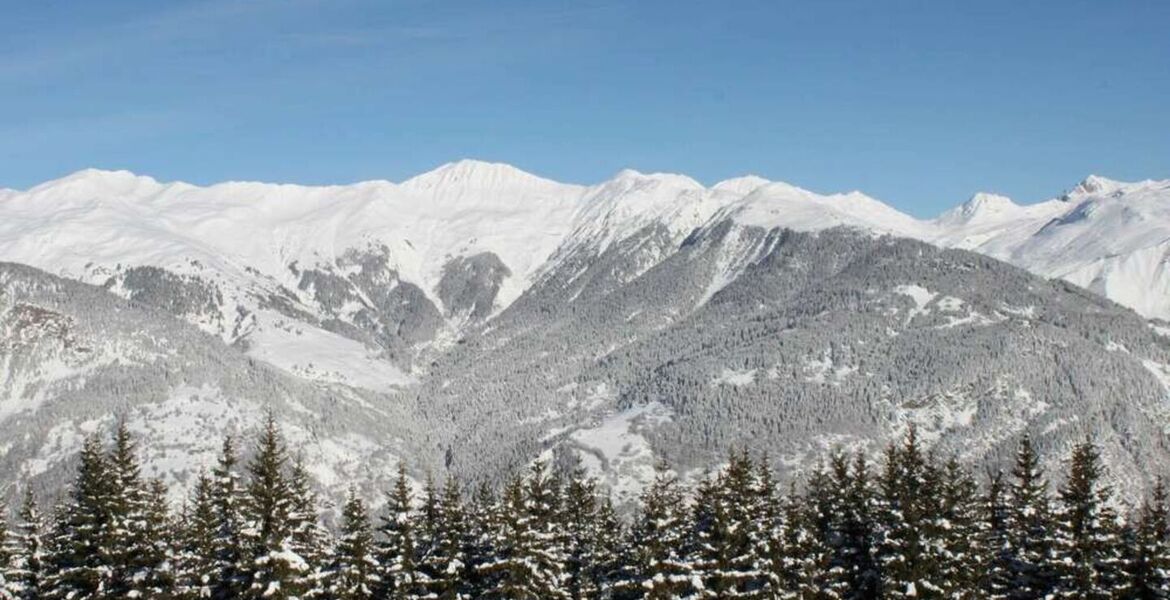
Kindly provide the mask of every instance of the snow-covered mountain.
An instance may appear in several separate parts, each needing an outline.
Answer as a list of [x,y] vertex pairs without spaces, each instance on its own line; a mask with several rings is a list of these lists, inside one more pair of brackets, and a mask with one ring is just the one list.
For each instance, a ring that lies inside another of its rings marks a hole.
[[[1170,317],[1170,283],[1164,263],[1170,240],[1170,182],[1117,183],[1092,176],[1061,197],[1028,207],[985,193],[933,220],[918,220],[859,192],[825,195],[751,176],[705,186],[685,176],[627,171],[591,187],[558,183],[500,164],[461,160],[397,184],[380,180],[330,188],[238,182],[201,187],[118,172],[87,170],[23,191],[0,191],[0,260],[16,262],[0,285],[0,366],[9,382],[0,397],[0,434],[36,421],[47,429],[20,447],[0,447],[0,467],[28,471],[28,461],[64,456],[60,440],[94,425],[97,411],[134,410],[144,424],[155,414],[184,414],[188,389],[204,389],[218,368],[258,383],[200,392],[225,399],[201,419],[214,424],[278,402],[295,432],[328,414],[346,423],[370,419],[356,443],[336,427],[314,435],[317,445],[359,444],[346,460],[411,452],[418,467],[471,474],[521,464],[541,453],[577,452],[618,491],[632,493],[660,456],[697,471],[716,462],[729,444],[755,442],[793,466],[831,443],[874,444],[909,421],[917,423],[941,445],[966,450],[974,461],[994,459],[999,442],[1027,430],[1047,439],[1054,454],[1071,435],[1091,431],[1109,441],[1115,470],[1133,475],[1145,464],[1170,464],[1158,451],[1170,357],[1155,330],[1121,308],[966,252],[941,252],[937,246],[974,251],[1089,288],[1151,317]],[[64,348],[22,337],[28,311],[48,310],[85,331],[101,332],[108,315],[141,312],[148,326],[120,317],[108,343],[139,349],[140,337],[190,340],[171,362],[110,350],[83,369],[34,366],[72,364]],[[155,382],[123,402],[102,401],[74,414],[69,404],[127,387],[116,378]],[[68,288],[72,304],[57,306],[50,290]],[[35,269],[96,286],[73,287]]]
[[971,249],[1021,266],[1043,276],[1061,278],[1103,295],[1152,318],[1170,319],[1170,180],[1123,183],[1091,175],[1062,196],[1038,204],[1019,206],[1004,198],[980,194],[934,221],[939,230],[930,241],[942,245]]

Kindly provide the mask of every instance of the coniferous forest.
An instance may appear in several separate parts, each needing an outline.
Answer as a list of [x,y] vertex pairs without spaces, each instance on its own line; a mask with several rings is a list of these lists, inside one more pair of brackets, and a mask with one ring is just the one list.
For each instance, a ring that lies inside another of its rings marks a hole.
[[1090,441],[1075,446],[1056,485],[1041,469],[1030,440],[1022,439],[1012,470],[979,481],[954,459],[944,460],[925,451],[912,430],[873,464],[862,454],[837,453],[799,482],[781,489],[766,462],[735,451],[724,469],[687,490],[665,470],[648,487],[630,518],[619,517],[603,491],[578,468],[559,474],[538,461],[500,487],[465,487],[458,481],[430,482],[417,494],[402,470],[377,511],[350,490],[333,528],[322,524],[323,503],[314,495],[306,468],[291,455],[271,418],[250,442],[226,438],[216,466],[198,477],[187,500],[178,507],[168,505],[166,486],[142,475],[132,435],[121,425],[108,440],[90,436],[81,449],[75,479],[57,502],[44,506],[28,493],[0,525],[0,599],[179,598],[461,599],[702,598],[1166,598],[1170,592],[1170,550],[1165,489],[1159,484],[1141,508],[1122,508],[1102,482],[1100,455]]

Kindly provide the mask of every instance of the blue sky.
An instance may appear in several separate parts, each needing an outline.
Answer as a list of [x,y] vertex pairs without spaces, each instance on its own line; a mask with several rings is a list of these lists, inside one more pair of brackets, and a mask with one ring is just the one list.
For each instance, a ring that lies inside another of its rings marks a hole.
[[1170,178],[1170,2],[1081,1],[745,2],[336,0],[0,2],[0,186],[22,188],[84,167],[123,168],[165,179],[207,183],[228,179],[323,183],[402,178],[463,157],[507,162],[554,179],[591,184],[626,168],[685,173],[707,183],[751,172],[823,192],[859,189],[916,215],[932,215],[980,190],[1000,192],[1026,202],[1050,197],[1091,172],[1118,179]]

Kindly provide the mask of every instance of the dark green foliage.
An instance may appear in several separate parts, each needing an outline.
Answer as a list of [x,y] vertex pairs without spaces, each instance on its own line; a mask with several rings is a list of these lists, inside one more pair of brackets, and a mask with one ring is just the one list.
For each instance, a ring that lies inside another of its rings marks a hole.
[[380,540],[376,552],[380,568],[379,598],[409,598],[424,592],[426,580],[420,568],[416,532],[417,519],[412,505],[413,499],[404,465],[400,464],[396,484],[387,497],[387,505],[378,530]]
[[1101,483],[1101,468],[1098,450],[1090,441],[1076,445],[1072,453],[1068,480],[1059,492],[1060,503],[1056,512],[1057,540],[1055,551],[1062,596],[1073,598],[1102,599],[1113,597],[1115,591],[1123,585],[1120,550],[1120,525],[1116,514],[1111,506],[1111,491]]
[[1156,600],[1170,598],[1170,519],[1168,519],[1167,494],[1164,483],[1159,480],[1150,499],[1145,502],[1137,516],[1135,527],[1126,530],[1123,541],[1125,573],[1121,594],[1125,597],[1137,600]]
[[176,566],[176,594],[184,600],[213,597],[214,583],[220,578],[220,571],[218,567],[217,538],[219,534],[218,518],[215,503],[215,484],[206,472],[200,472],[189,499],[180,518],[181,534],[177,543],[175,558]]
[[244,565],[249,584],[244,597],[273,599],[298,598],[306,592],[305,579],[311,574],[310,567],[304,558],[296,554],[296,535],[300,519],[296,512],[298,501],[294,499],[293,490],[288,472],[288,457],[284,442],[273,417],[269,415],[255,446],[254,455],[247,468],[249,478],[245,496],[244,513],[248,525],[244,537],[249,561]]
[[85,439],[80,455],[77,476],[68,497],[55,511],[53,528],[48,543],[48,571],[45,586],[45,596],[52,599],[93,598],[105,597],[111,588],[111,565],[116,559],[113,546],[114,532],[112,509],[114,492],[110,466],[99,439],[94,435]]
[[1008,516],[1008,533],[1005,546],[1007,571],[1006,592],[1008,598],[1041,598],[1051,593],[1055,588],[1057,576],[1053,559],[1055,528],[1052,517],[1048,486],[1030,438],[1026,437],[1021,441],[1008,492],[1009,509]]
[[238,597],[247,586],[245,532],[244,497],[239,472],[237,451],[234,438],[228,435],[223,442],[221,453],[216,466],[212,471],[211,494],[211,509],[214,516],[215,531],[213,541],[214,563],[212,572],[213,576],[208,584],[211,588],[211,597],[216,600]]
[[641,510],[632,527],[630,540],[634,555],[628,579],[619,582],[617,588],[631,596],[657,600],[686,596],[692,592],[695,573],[685,554],[689,526],[685,514],[684,495],[674,475],[663,471],[659,472],[654,481],[642,496]]
[[45,567],[45,549],[42,537],[44,530],[44,523],[32,491],[27,491],[19,511],[17,524],[11,528],[6,539],[0,537],[0,544],[3,544],[6,562],[2,562],[4,587],[8,594],[19,600],[32,600],[39,597],[44,583]]
[[380,579],[369,515],[365,504],[351,487],[342,510],[342,520],[331,562],[323,579],[323,587],[328,597],[338,600],[365,600],[373,597],[379,586]]
[[270,418],[261,430],[247,466],[247,485],[238,485],[234,443],[230,438],[212,475],[200,474],[182,511],[172,516],[163,483],[142,478],[130,434],[119,427],[108,453],[96,436],[85,440],[71,492],[59,506],[43,544],[41,518],[30,494],[7,533],[0,526],[0,596],[3,600],[140,598],[163,599],[295,598],[460,600],[474,598],[541,600],[720,598],[1105,598],[1164,599],[1170,597],[1170,533],[1166,493],[1161,483],[1127,527],[1117,513],[1110,489],[1104,485],[1097,448],[1087,441],[1074,448],[1058,494],[1050,494],[1029,438],[1022,441],[1010,479],[994,473],[983,493],[955,458],[943,461],[923,451],[915,432],[888,448],[880,467],[874,468],[863,454],[835,453],[827,464],[781,495],[770,467],[742,451],[732,453],[727,467],[698,481],[691,494],[664,468],[646,489],[628,530],[579,464],[556,476],[540,461],[509,481],[498,498],[483,484],[467,499],[456,479],[427,485],[417,505],[405,469],[401,467],[376,532],[372,530],[368,507],[354,487],[347,494],[334,535],[320,525],[318,501],[303,466],[289,460],[279,431]]

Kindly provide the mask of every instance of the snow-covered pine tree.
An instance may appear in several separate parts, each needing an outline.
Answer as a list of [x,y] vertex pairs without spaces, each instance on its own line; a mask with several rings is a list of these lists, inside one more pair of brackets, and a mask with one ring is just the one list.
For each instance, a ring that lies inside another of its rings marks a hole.
[[662,600],[687,597],[702,588],[684,553],[689,529],[683,494],[675,476],[660,465],[655,479],[642,495],[640,511],[630,530],[630,539],[633,555],[633,562],[626,578],[615,583],[614,592],[622,598],[645,598],[649,600]]
[[595,578],[595,544],[598,538],[597,534],[599,505],[595,482],[587,477],[579,461],[569,470],[564,489],[564,501],[558,518],[560,522],[561,540],[565,553],[566,590],[573,600],[598,597],[599,583]]
[[421,499],[421,505],[418,512],[418,526],[416,532],[416,543],[420,557],[428,554],[438,535],[440,491],[434,480],[433,474],[428,472],[425,479]]
[[254,455],[247,468],[249,475],[244,506],[247,525],[246,536],[250,561],[248,565],[249,584],[244,597],[278,600],[299,598],[306,592],[302,584],[309,571],[309,565],[294,549],[292,517],[295,509],[286,470],[288,459],[286,449],[274,416],[269,413],[256,444]]
[[375,597],[380,580],[369,516],[365,504],[358,495],[356,489],[351,487],[342,510],[340,528],[330,564],[324,579],[325,596],[334,600],[367,600]]
[[564,589],[563,554],[556,541],[555,520],[557,504],[556,491],[543,462],[538,461],[531,467],[527,478],[513,477],[505,487],[491,532],[492,537],[493,557],[477,567],[485,580],[484,598],[492,598],[516,600],[561,599],[568,597]]
[[45,525],[32,490],[26,490],[22,504],[17,516],[19,522],[10,534],[13,541],[13,553],[6,578],[9,584],[15,591],[15,597],[19,600],[33,600],[40,597],[44,583],[45,555],[44,541],[42,537]]
[[489,577],[486,570],[480,567],[494,560],[494,545],[499,509],[493,490],[486,482],[481,482],[476,488],[468,504],[466,515],[468,523],[467,567],[465,571],[467,577],[468,593],[471,598],[480,598],[489,587]]
[[214,542],[214,567],[210,578],[211,596],[214,600],[223,600],[240,597],[248,587],[249,558],[245,540],[244,492],[240,479],[235,438],[229,435],[225,437],[217,463],[212,472],[211,500],[215,527]]
[[682,558],[688,572],[692,573],[699,596],[708,594],[709,590],[713,593],[715,581],[719,572],[719,553],[722,548],[722,533],[728,526],[725,503],[721,493],[721,473],[713,474],[708,472],[701,478],[693,491],[694,501],[691,503]]
[[881,568],[883,594],[892,598],[942,595],[942,568],[945,527],[941,504],[941,474],[936,464],[924,454],[919,444],[916,429],[911,427],[901,443],[888,447],[877,503],[878,527],[878,558]]
[[997,599],[1007,598],[1012,589],[1013,575],[1012,563],[1013,554],[1009,536],[1009,529],[1011,522],[1011,514],[1008,504],[1008,486],[1003,471],[995,471],[989,475],[988,481],[980,506],[980,517],[981,525],[979,543],[984,549],[984,561],[979,588],[990,598]]
[[402,599],[413,598],[425,593],[426,580],[420,568],[416,543],[416,521],[413,505],[413,497],[404,464],[400,463],[394,488],[387,494],[387,505],[378,530],[379,538],[376,545],[376,555],[380,568],[380,587],[376,596],[380,598]]
[[169,512],[167,496],[169,491],[160,479],[152,479],[146,485],[146,491],[141,528],[138,532],[133,549],[136,554],[135,560],[138,570],[132,583],[132,588],[140,591],[139,597],[160,599],[174,597],[176,582],[176,567],[174,558],[176,553],[176,541],[175,524]]
[[731,453],[728,466],[713,480],[699,487],[693,526],[694,548],[692,552],[695,568],[703,579],[706,593],[722,598],[752,597],[763,594],[766,584],[766,574],[758,568],[755,554],[755,533],[760,525],[756,520],[759,501],[755,478],[755,468],[746,450]]
[[830,536],[828,540],[833,553],[826,591],[846,597],[861,598],[874,598],[880,593],[881,575],[876,556],[874,505],[874,496],[868,463],[863,453],[858,452],[851,462],[843,453],[836,453],[830,460],[830,477],[833,493],[838,499],[830,515]]
[[975,480],[960,464],[956,458],[951,457],[940,470],[941,480],[937,492],[940,496],[934,530],[938,533],[940,545],[938,549],[939,562],[937,583],[942,595],[951,598],[977,598],[986,572],[988,552],[984,544],[978,485]]
[[1007,575],[1006,587],[1009,598],[1043,598],[1054,591],[1056,580],[1052,558],[1054,531],[1048,494],[1048,486],[1030,437],[1025,436],[1020,443],[1008,492],[1009,512],[1006,550],[1008,554],[1006,563]]
[[532,582],[540,597],[548,599],[567,598],[565,566],[565,552],[558,518],[561,512],[562,492],[559,479],[550,475],[547,464],[543,461],[536,461],[530,467],[525,481],[524,498],[524,511],[532,545],[525,550],[528,554],[527,558],[533,570]]
[[443,600],[457,600],[468,597],[467,560],[467,553],[470,540],[466,515],[462,499],[462,491],[456,479],[450,477],[446,480],[436,506],[435,522],[433,526],[433,536],[427,553],[423,558],[423,566],[429,577],[427,588],[431,596]]
[[779,560],[772,563],[776,582],[774,589],[780,599],[814,598],[820,589],[819,578],[828,563],[828,548],[819,534],[818,524],[820,483],[826,479],[822,470],[817,469],[810,479],[809,491],[803,496],[798,494],[794,482],[790,487],[788,495],[781,499],[782,516],[780,533],[777,537]]
[[109,559],[114,552],[111,510],[113,493],[110,468],[101,443],[97,435],[90,435],[84,440],[79,458],[78,472],[68,496],[58,508],[49,540],[42,598],[54,600],[81,600],[104,597],[110,593],[111,585]]
[[1164,600],[1170,597],[1170,518],[1168,518],[1167,493],[1164,482],[1159,478],[1154,488],[1153,495],[1144,502],[1130,531],[1124,547],[1128,550],[1125,557],[1125,582],[1118,596],[1140,600]]
[[585,576],[591,580],[590,586],[597,591],[597,597],[610,598],[616,582],[622,579],[626,558],[631,554],[625,544],[625,530],[621,521],[617,515],[611,498],[607,495],[599,499],[595,513],[591,555]]
[[145,539],[145,517],[146,491],[141,478],[141,469],[136,455],[137,447],[124,420],[119,420],[114,432],[113,443],[107,458],[109,483],[111,487],[110,515],[112,536],[108,561],[110,582],[109,593],[117,597],[141,596],[146,592],[140,587],[147,575],[149,556],[141,552],[150,542]]
[[754,513],[755,524],[751,536],[752,554],[761,573],[762,589],[770,599],[777,597],[784,588],[784,571],[786,558],[784,554],[784,513],[783,500],[777,490],[777,484],[774,473],[766,460],[761,459],[756,462],[754,491],[756,506]]
[[1111,490],[1100,482],[1101,468],[1099,451],[1087,440],[1076,445],[1072,453],[1067,481],[1059,492],[1060,503],[1055,518],[1057,529],[1055,552],[1060,578],[1058,589],[1058,596],[1086,600],[1111,598],[1122,583],[1119,529],[1117,516],[1112,508]]
[[14,571],[14,565],[17,554],[14,537],[10,535],[7,518],[8,512],[7,505],[0,498],[0,600],[11,600],[16,598],[19,590]]
[[327,544],[327,534],[322,525],[318,511],[319,499],[312,487],[309,474],[302,458],[298,457],[294,462],[288,477],[288,484],[291,502],[289,517],[291,532],[290,550],[304,561],[306,569],[298,575],[295,587],[311,598],[319,586]]
[[175,554],[176,576],[176,595],[183,600],[195,600],[212,597],[216,581],[220,575],[217,565],[216,542],[218,531],[214,495],[215,484],[205,471],[201,471],[197,477],[189,499],[180,518],[180,532]]

